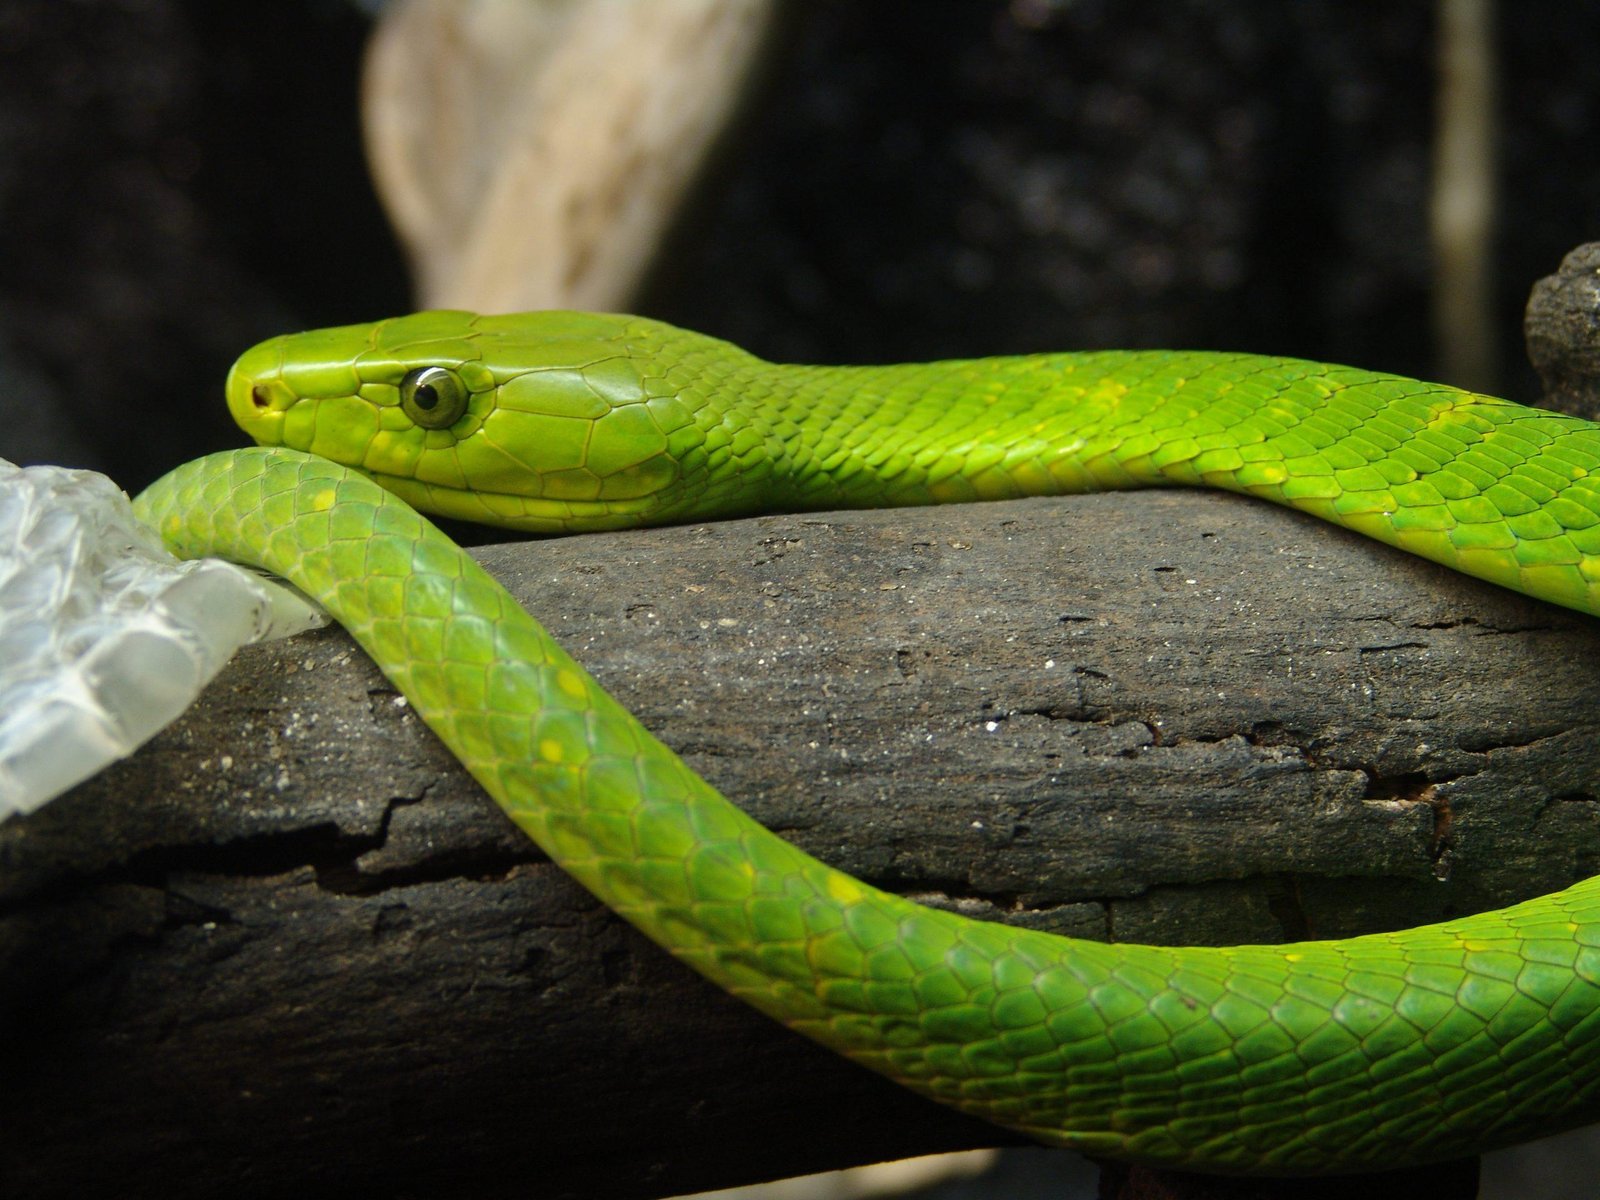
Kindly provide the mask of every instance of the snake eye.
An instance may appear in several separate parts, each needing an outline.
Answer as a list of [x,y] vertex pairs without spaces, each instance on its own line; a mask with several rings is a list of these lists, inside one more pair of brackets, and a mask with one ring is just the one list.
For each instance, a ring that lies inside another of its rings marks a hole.
[[429,429],[442,429],[454,424],[466,410],[469,396],[468,389],[454,372],[442,367],[429,366],[411,370],[402,378],[399,389],[402,409],[418,426]]

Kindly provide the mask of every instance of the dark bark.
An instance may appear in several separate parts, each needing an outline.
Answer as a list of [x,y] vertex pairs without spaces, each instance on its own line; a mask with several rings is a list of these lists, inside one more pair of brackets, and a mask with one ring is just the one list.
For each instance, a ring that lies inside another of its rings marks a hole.
[[[710,779],[782,835],[859,876],[968,913],[1094,937],[1200,943],[1326,936],[1401,927],[1529,897],[1596,871],[1600,721],[1584,670],[1600,649],[1593,621],[1474,582],[1295,515],[1225,496],[1154,493],[876,513],[794,516],[491,548],[482,557],[618,697]],[[667,959],[566,880],[509,826],[339,630],[246,651],[184,719],[128,761],[0,835],[0,1193],[18,1196],[279,1194],[311,1181],[380,1195],[655,1196],[1011,1138],[917,1100],[762,1021]]]
[[1545,391],[1542,405],[1593,420],[1600,417],[1600,340],[1594,335],[1600,323],[1600,242],[1582,244],[1567,254],[1556,272],[1541,279],[1533,286],[1524,315],[1524,331],[1529,357],[1538,372]]

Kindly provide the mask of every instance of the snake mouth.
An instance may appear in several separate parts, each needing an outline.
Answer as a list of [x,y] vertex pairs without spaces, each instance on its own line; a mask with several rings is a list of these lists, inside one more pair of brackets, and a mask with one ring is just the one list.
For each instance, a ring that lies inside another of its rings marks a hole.
[[649,499],[567,500],[533,497],[515,493],[461,489],[361,468],[363,474],[413,507],[431,515],[549,536],[581,532],[612,530],[661,523],[661,517],[651,518]]

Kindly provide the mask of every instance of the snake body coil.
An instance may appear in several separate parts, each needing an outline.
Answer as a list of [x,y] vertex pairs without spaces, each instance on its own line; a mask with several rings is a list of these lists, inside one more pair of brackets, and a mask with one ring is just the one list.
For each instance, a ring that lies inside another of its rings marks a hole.
[[928,1096],[1049,1142],[1099,1154],[1205,1170],[1276,1173],[1371,1169],[1464,1154],[1586,1120],[1600,1091],[1600,879],[1502,911],[1405,932],[1275,947],[1185,948],[1098,944],[931,911],[829,868],[769,833],[716,793],[616,703],[498,585],[399,498],[448,514],[548,533],[791,507],[933,503],[1166,483],[1210,484],[1292,505],[1465,571],[1583,611],[1600,611],[1600,427],[1417,380],[1293,360],[1165,352],[1092,353],[854,369],[774,366],[721,342],[638,318],[552,312],[503,317],[432,313],[273,340],[245,354],[229,379],[229,406],[256,440],[303,450],[244,450],[180,467],[140,498],[140,510],[182,555],[220,554],[282,573],[333,611],[499,804],[555,860],[616,911],[701,973],[781,1022]]

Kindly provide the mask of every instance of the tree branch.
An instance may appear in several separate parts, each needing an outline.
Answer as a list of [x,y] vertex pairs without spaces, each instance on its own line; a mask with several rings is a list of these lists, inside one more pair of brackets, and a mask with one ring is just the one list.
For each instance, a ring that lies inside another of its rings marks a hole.
[[[1526,898],[1596,872],[1600,714],[1574,665],[1600,652],[1592,621],[1473,582],[1290,513],[1224,496],[1148,493],[889,512],[792,516],[489,548],[483,560],[617,696],[714,783],[785,837],[860,877],[964,912],[1093,937],[1184,942],[1276,940],[1402,927]],[[13,1196],[278,1194],[313,1174],[321,1186],[450,1197],[523,1187],[543,1196],[644,1197],[1015,1138],[913,1098],[766,1022],[670,961],[565,879],[505,821],[340,631],[247,651],[184,719],[136,756],[0,835],[0,1010],[8,1035],[0,1072],[0,1188]]]

